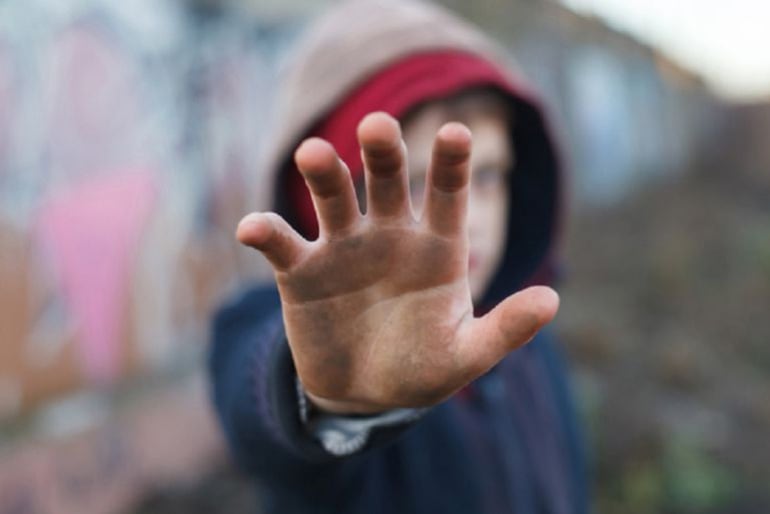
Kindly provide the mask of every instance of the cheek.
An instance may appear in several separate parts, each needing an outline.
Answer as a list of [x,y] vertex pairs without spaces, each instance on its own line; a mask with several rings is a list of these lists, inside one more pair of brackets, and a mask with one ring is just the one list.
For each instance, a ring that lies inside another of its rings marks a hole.
[[[501,253],[504,247],[508,207],[507,194],[503,189],[472,195],[470,209],[470,216],[471,236],[485,252],[494,254]],[[489,258],[495,255],[488,255]]]
[[495,272],[499,267],[504,253],[508,210],[507,195],[503,192],[502,194],[488,195],[474,195],[471,199],[471,207],[469,220],[471,251],[479,260],[477,269],[472,271],[470,277],[471,290],[474,301],[479,301],[481,297],[488,288]]
[[498,198],[496,202],[494,202],[494,214],[490,216],[495,234],[495,247],[500,255],[497,257],[501,257],[506,243],[506,238],[508,215],[508,200],[507,191],[504,190],[498,193]]

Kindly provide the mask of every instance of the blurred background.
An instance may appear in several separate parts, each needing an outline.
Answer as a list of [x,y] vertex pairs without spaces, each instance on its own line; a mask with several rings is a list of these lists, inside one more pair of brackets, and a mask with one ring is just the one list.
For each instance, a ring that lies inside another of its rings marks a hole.
[[[263,206],[258,165],[277,82],[291,44],[308,22],[330,2],[303,0],[0,0],[0,514],[251,512],[258,490],[231,468],[208,403],[203,365],[212,310],[226,297],[262,273],[253,254],[237,247],[232,232],[242,214]],[[770,62],[766,32],[770,11],[762,0],[709,1],[527,0],[444,0],[445,4],[477,23],[511,49],[526,74],[542,92],[566,148],[571,170],[570,217],[565,228],[563,302],[557,325],[573,363],[576,391],[587,427],[596,511],[603,513],[770,513]]]

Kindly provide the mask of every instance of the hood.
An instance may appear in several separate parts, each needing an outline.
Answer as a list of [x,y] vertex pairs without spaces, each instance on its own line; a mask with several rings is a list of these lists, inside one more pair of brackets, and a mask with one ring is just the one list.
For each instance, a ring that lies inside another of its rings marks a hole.
[[508,189],[511,197],[505,256],[482,304],[492,305],[526,284],[550,282],[553,268],[553,243],[559,216],[559,164],[553,139],[548,129],[537,97],[521,77],[510,57],[476,29],[440,7],[420,1],[394,0],[346,0],[337,4],[314,24],[299,43],[280,90],[265,168],[272,180],[268,188],[274,192],[274,209],[307,237],[313,238],[317,229],[307,211],[311,205],[305,188],[294,187],[301,179],[292,161],[293,151],[303,138],[319,135],[331,141],[356,177],[362,171],[355,139],[355,125],[368,112],[381,109],[400,119],[424,102],[450,96],[472,87],[489,87],[499,91],[511,102],[513,111],[512,144],[517,160]]

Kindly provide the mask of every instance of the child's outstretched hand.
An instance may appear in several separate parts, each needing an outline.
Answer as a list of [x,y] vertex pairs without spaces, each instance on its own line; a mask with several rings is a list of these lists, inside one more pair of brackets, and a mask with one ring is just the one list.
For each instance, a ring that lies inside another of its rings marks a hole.
[[468,240],[466,222],[470,171],[471,133],[460,123],[448,123],[437,132],[428,173],[422,217],[416,220],[410,205],[405,150],[398,123],[385,113],[373,113],[359,124],[358,135],[364,158],[368,213],[361,215],[350,174],[329,143],[319,139],[307,139],[296,151],[295,160],[311,191],[320,226],[320,237],[312,243],[302,238],[278,215],[271,213],[251,213],[240,222],[236,236],[244,244],[261,251],[273,265],[282,303],[284,326],[299,377],[312,401],[326,411],[341,413],[366,413],[401,407],[424,407],[440,402],[499,362],[507,353],[529,341],[539,329],[553,318],[558,308],[558,295],[548,287],[532,287],[510,296],[484,317],[474,318],[468,275]]

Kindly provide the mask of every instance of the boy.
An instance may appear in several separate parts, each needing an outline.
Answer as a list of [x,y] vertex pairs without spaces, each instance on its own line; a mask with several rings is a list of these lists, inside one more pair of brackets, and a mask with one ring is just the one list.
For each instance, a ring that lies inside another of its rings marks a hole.
[[275,213],[252,213],[244,218],[236,231],[240,241],[261,251],[274,268],[277,287],[254,288],[217,316],[211,360],[214,402],[236,459],[263,483],[266,512],[307,512],[578,513],[586,510],[580,443],[565,382],[552,342],[538,330],[554,318],[559,297],[546,286],[521,287],[548,280],[553,233],[557,222],[558,162],[538,107],[520,81],[505,70],[495,48],[476,31],[436,7],[416,2],[359,0],[343,2],[316,25],[287,85],[272,167],[277,172]]

